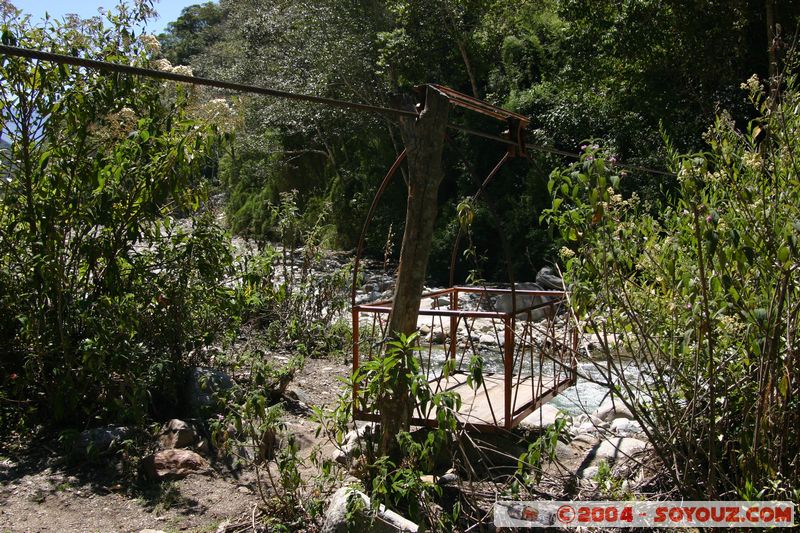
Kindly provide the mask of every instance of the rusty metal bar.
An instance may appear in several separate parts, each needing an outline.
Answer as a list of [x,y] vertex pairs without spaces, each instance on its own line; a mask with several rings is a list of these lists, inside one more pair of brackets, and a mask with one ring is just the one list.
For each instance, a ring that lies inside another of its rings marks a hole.
[[513,368],[513,330],[514,318],[504,318],[504,400],[504,427],[511,430],[512,416],[511,396],[512,390]]
[[374,197],[360,235],[356,255],[354,260],[353,281],[351,291],[351,304],[354,308],[356,305],[355,298],[356,300],[358,272],[361,256],[363,252],[364,244],[367,230],[371,222],[380,199],[385,190],[406,156],[405,148],[398,156],[381,183]]
[[[506,151],[498,163],[497,163],[484,180],[480,187],[472,197],[473,201],[477,200],[488,184],[494,177],[500,169],[512,155],[510,151]],[[454,284],[455,265],[457,260],[458,250],[463,230],[461,225],[459,222],[459,228],[454,243],[453,249],[451,255],[449,284],[452,288]]]
[[[456,358],[457,346],[457,333],[459,317],[457,316],[450,316],[450,358],[454,360]],[[450,293],[450,310],[455,311],[459,311],[458,304],[459,293],[457,288]]]
[[507,121],[510,119],[518,120],[526,126],[530,123],[530,118],[526,116],[506,110],[502,108],[492,105],[484,101],[465,94],[448,87],[437,84],[428,84],[428,86],[433,88],[448,98],[452,104],[496,119],[502,121]]
[[[352,363],[353,375],[357,372],[359,365],[359,318],[360,312],[356,309],[352,309],[352,327],[353,349],[353,359]],[[353,407],[354,413],[358,406],[358,391],[359,387],[358,382],[354,379],[353,392]]]
[[[482,287],[456,286],[447,290],[459,290],[460,292],[477,293],[508,293],[512,292],[511,289],[502,288]],[[565,296],[566,292],[557,290],[551,291],[545,290],[523,289],[518,289],[515,291],[519,294],[541,296]]]

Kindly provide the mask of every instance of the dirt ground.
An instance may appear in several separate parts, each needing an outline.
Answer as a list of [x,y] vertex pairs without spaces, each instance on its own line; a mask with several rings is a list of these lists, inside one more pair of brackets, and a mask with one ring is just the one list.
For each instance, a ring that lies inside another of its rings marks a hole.
[[[224,464],[212,464],[211,472],[205,475],[191,475],[183,479],[158,483],[142,483],[122,474],[120,465],[112,463],[92,466],[72,464],[55,451],[58,443],[44,439],[21,450],[17,446],[0,453],[0,533],[11,532],[138,532],[148,529],[167,532],[177,531],[212,532],[224,529],[225,525],[248,520],[255,506],[260,501],[255,473],[247,469],[237,471]],[[329,360],[308,359],[289,387],[303,403],[332,408],[343,384],[336,378],[349,373],[349,367]],[[334,451],[323,439],[315,437],[316,425],[309,420],[310,410],[295,402],[287,410],[285,419],[288,431],[292,432],[301,448],[300,457],[307,457],[315,446],[323,447],[323,454]],[[306,474],[312,474],[311,467],[305,467]]]

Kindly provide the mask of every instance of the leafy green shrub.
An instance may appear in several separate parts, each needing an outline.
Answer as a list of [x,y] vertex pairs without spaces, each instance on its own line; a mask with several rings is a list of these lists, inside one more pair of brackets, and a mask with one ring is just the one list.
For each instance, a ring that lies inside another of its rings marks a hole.
[[[4,353],[0,360],[2,396],[54,424],[141,421],[156,400],[173,397],[183,367],[202,358],[202,349],[230,327],[235,298],[222,282],[230,275],[232,257],[224,236],[208,214],[179,221],[168,218],[172,212],[196,214],[205,196],[197,178],[214,137],[214,127],[199,113],[198,94],[183,86],[120,75],[110,76],[86,69],[5,56],[0,59],[0,111],[3,138],[11,143],[0,162],[0,223],[0,345]],[[133,27],[149,13],[146,2],[130,7],[122,6],[106,28],[100,20],[60,22],[49,20],[36,27],[12,9],[3,11],[2,39],[5,44],[153,67],[154,39],[133,37]]]
[[[652,205],[643,205],[636,196],[624,200],[616,191],[620,177],[597,145],[589,146],[579,162],[550,176],[553,206],[547,214],[569,245],[562,250],[573,307],[583,323],[599,337],[604,359],[602,366],[614,391],[642,425],[673,482],[685,497],[798,499],[800,472],[800,441],[792,428],[800,424],[800,381],[796,337],[800,295],[798,231],[800,227],[800,185],[796,161],[800,150],[800,95],[794,75],[783,80],[785,91],[768,99],[755,76],[744,85],[762,116],[743,133],[723,114],[706,135],[710,152],[674,157],[678,192]],[[641,371],[642,379],[633,379],[624,370],[631,363]]]
[[239,289],[243,319],[265,329],[267,339],[272,346],[293,348],[306,355],[315,357],[347,352],[350,348],[352,335],[349,323],[342,315],[348,304],[350,265],[330,271],[324,268],[324,244],[328,228],[324,221],[328,214],[325,208],[311,224],[303,220],[298,208],[296,190],[281,195],[281,202],[272,208],[271,219],[280,239],[278,247],[267,246],[256,254],[242,258],[242,282]]

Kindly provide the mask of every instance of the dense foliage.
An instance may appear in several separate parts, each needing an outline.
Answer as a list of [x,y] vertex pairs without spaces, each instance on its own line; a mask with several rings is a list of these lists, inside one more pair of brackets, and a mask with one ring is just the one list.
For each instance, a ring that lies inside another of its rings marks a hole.
[[[52,65],[4,56],[0,62],[0,112],[3,138],[10,143],[1,160],[3,179],[0,183],[0,381],[0,423],[7,426],[45,417],[52,424],[140,421],[154,408],[173,406],[185,365],[204,361],[203,348],[230,328],[234,293],[223,283],[232,266],[232,255],[221,230],[200,207],[205,198],[199,175],[214,137],[214,128],[194,92],[186,87],[123,76],[108,76],[80,68]],[[147,4],[110,14],[106,26],[101,20],[60,22],[49,20],[35,26],[10,7],[3,15],[3,42],[25,47],[149,66],[159,46],[154,38],[135,39],[133,29],[147,13]]]
[[[290,0],[262,3],[245,0],[226,0],[191,8],[161,37],[168,57],[184,53],[195,69],[209,75],[325,96],[392,105],[392,95],[418,84],[437,82],[532,117],[531,140],[536,144],[576,153],[587,138],[601,138],[618,160],[665,169],[668,158],[661,141],[660,126],[680,150],[701,149],[703,130],[721,107],[728,110],[741,127],[753,114],[737,84],[754,73],[764,77],[769,72],[767,50],[774,44],[779,56],[785,44],[768,39],[765,5],[753,0],[689,2],[685,1],[423,0],[306,3]],[[243,127],[221,170],[230,192],[228,216],[236,232],[261,237],[274,237],[265,203],[278,203],[281,191],[300,190],[301,210],[316,210],[320,199],[330,200],[337,245],[352,248],[378,182],[401,148],[396,126],[382,118],[269,99],[249,99],[242,102]],[[555,248],[532,212],[546,208],[546,175],[564,159],[534,151],[531,160],[508,165],[498,176],[476,208],[475,245],[483,277],[507,281],[506,256],[499,235],[507,235],[515,253],[509,258],[518,280],[553,258]],[[444,282],[455,232],[455,208],[462,199],[474,193],[505,148],[490,141],[453,134],[446,158],[446,178],[440,194],[440,211],[430,275]],[[371,253],[381,256],[390,224],[396,235],[402,235],[405,192],[399,179],[386,193],[367,243]],[[676,184],[664,176],[632,171],[624,186],[651,197]],[[776,2],[772,17],[783,26],[783,41],[791,40],[800,10],[789,2]],[[461,113],[452,120],[497,134],[505,127]],[[212,34],[223,36],[188,58],[184,52]],[[475,265],[461,263],[456,278],[460,282]]]
[[[6,2],[0,4],[3,42],[37,49],[244,82],[322,96],[394,106],[416,85],[435,81],[531,117],[532,156],[510,161],[478,201],[471,197],[506,148],[490,140],[449,132],[430,275],[446,280],[451,248],[461,222],[466,235],[456,280],[525,278],[560,252],[576,318],[600,339],[608,384],[642,424],[674,485],[685,497],[798,499],[800,442],[788,429],[800,425],[797,342],[800,191],[797,172],[800,93],[795,76],[770,80],[796,27],[800,8],[791,2],[654,0],[370,0],[361,2],[224,0],[188,7],[158,40],[135,32],[151,13],[149,0],[141,0],[102,19],[31,22]],[[133,422],[170,415],[189,366],[224,365],[239,381],[217,396],[226,411],[211,424],[214,443],[223,452],[248,441],[281,501],[275,513],[301,524],[304,518],[297,446],[291,439],[279,454],[269,453],[281,428],[279,401],[303,357],[345,352],[351,340],[346,320],[348,267],[321,273],[323,247],[353,248],[379,179],[403,147],[397,125],[385,117],[249,96],[218,98],[196,88],[3,56],[0,71],[0,435],[43,421],[61,427]],[[440,514],[441,488],[421,478],[461,430],[448,412],[458,403],[450,394],[433,394],[412,357],[416,336],[403,336],[351,378],[369,385],[344,398],[332,421],[318,411],[324,429],[340,446],[356,401],[372,406],[400,393],[437,409],[439,426],[422,441],[400,432],[404,457],[380,457],[372,446],[356,464],[371,496],[441,529],[459,521],[459,508]],[[387,259],[398,251],[391,236],[403,234],[406,193],[403,170],[386,191],[367,238],[368,252]],[[221,193],[230,230],[251,238],[252,250],[237,259],[209,207],[208,182]],[[555,452],[562,421],[530,446],[522,460],[537,464]],[[507,126],[454,110],[452,122],[498,135]],[[249,328],[247,340],[212,358],[207,348],[232,334],[242,322]],[[264,358],[276,348],[296,355],[281,369]],[[662,175],[619,166],[620,161],[673,170]],[[636,364],[643,379],[633,383],[623,369]],[[577,163],[568,166],[562,154],[580,151]],[[784,28],[777,37],[767,34],[776,20]],[[322,499],[315,498],[312,514],[319,519]]]
[[[800,313],[798,229],[800,225],[800,184],[797,167],[800,93],[794,75],[785,80],[784,92],[773,90],[770,98],[755,75],[744,85],[761,116],[745,131],[738,130],[728,115],[723,113],[706,135],[710,151],[673,158],[678,177],[677,192],[660,202],[619,195],[620,177],[598,146],[590,146],[579,163],[553,174],[550,185],[555,200],[548,214],[571,246],[562,249],[576,313],[599,338],[609,379],[616,393],[642,423],[675,485],[686,498],[797,499],[800,494],[800,446],[795,433],[785,430],[800,423],[800,382],[796,334]],[[638,367],[644,379],[631,379],[627,365]]]

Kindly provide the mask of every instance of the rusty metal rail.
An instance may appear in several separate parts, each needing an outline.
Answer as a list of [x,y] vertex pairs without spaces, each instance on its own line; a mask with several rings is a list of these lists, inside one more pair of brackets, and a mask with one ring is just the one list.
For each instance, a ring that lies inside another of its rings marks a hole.
[[[420,337],[419,364],[434,393],[451,390],[461,397],[462,405],[456,416],[460,423],[470,429],[481,431],[493,431],[513,428],[539,407],[577,381],[577,336],[564,312],[564,292],[516,289],[516,304],[507,312],[495,310],[494,298],[511,295],[511,289],[456,286],[451,288],[425,293],[417,327],[426,334]],[[353,306],[352,310],[354,346],[353,369],[358,369],[362,361],[382,356],[391,305],[391,300]],[[369,400],[359,395],[367,383],[359,383],[354,387],[355,417],[364,420],[377,420],[376,414],[364,410]],[[412,425],[431,426],[436,424],[436,411],[416,405]],[[466,377],[477,360],[483,366],[483,381],[476,387],[469,386]],[[448,359],[456,361],[454,369],[447,369],[444,363]]]

